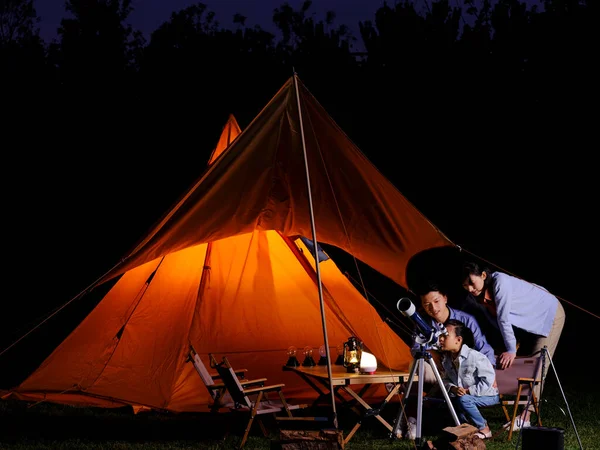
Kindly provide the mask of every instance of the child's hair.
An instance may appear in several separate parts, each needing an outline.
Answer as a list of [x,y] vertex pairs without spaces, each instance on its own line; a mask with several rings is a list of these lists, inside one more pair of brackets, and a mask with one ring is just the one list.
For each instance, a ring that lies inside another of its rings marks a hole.
[[446,327],[450,325],[454,326],[455,334],[458,337],[463,337],[463,344],[465,344],[471,348],[474,348],[474,338],[472,330],[466,326],[463,322],[456,319],[448,319],[444,324]]

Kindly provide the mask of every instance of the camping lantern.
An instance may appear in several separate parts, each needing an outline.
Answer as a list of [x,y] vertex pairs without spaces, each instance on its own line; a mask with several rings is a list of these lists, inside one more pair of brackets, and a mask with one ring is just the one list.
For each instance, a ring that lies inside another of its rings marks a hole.
[[348,373],[358,373],[360,368],[360,363],[362,355],[362,342],[355,337],[351,336],[344,344],[343,358],[344,362],[344,367],[346,367]]
[[318,365],[320,366],[327,365],[327,355],[325,345],[321,345],[319,349],[320,359],[319,358]]
[[300,366],[300,364],[296,356],[297,352],[297,350],[295,346],[290,346],[287,350],[288,359],[286,365],[286,366],[291,367],[296,367]]
[[308,346],[306,346],[303,351],[304,355],[304,359],[302,365],[302,366],[309,367],[315,366],[316,364],[312,357],[313,349],[312,347]]

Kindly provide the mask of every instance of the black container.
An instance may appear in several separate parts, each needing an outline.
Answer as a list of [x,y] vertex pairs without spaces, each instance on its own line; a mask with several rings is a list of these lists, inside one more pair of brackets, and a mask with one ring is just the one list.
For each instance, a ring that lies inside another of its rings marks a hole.
[[564,450],[564,429],[560,428],[544,427],[526,427],[521,430],[522,434],[522,450]]

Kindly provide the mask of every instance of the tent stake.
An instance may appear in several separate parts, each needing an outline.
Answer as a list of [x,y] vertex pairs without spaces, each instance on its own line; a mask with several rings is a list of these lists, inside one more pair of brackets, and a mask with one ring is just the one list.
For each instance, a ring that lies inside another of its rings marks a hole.
[[329,378],[333,417],[333,427],[338,430],[338,424],[335,399],[335,393],[333,387],[333,380],[331,360],[325,316],[325,311],[322,286],[317,241],[311,190],[310,179],[303,123],[301,105],[298,86],[298,76],[294,71],[294,80],[296,95],[303,151],[306,176],[307,187],[313,245],[318,290],[324,339],[324,343],[326,352],[328,376]]

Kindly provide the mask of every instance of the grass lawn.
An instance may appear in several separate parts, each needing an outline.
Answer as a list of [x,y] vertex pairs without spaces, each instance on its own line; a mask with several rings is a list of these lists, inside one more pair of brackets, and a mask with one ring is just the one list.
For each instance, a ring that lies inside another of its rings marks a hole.
[[[236,415],[221,413],[215,416],[207,414],[186,414],[142,413],[135,415],[128,409],[104,409],[80,408],[42,403],[32,406],[22,402],[0,401],[0,449],[7,449],[200,449],[237,449],[246,422]],[[561,383],[581,442],[581,446],[573,427],[557,381],[550,374],[543,394],[542,417],[544,426],[564,429],[564,449],[600,449],[600,390],[596,384],[590,383],[587,389],[580,384],[589,382],[589,377]],[[349,450],[378,449],[415,449],[414,441],[391,439],[386,429],[375,418],[364,418],[361,428],[346,446]],[[486,441],[486,449],[495,450],[521,448],[522,442],[516,432],[511,442],[507,442],[507,432],[501,430],[505,420],[500,406],[484,410],[494,433],[493,438]],[[423,417],[423,440],[436,440],[441,427],[451,425],[445,406],[438,410],[425,411]],[[253,425],[249,439],[244,448],[248,450],[277,448],[279,436],[276,424],[268,419],[266,424],[272,435],[264,438],[257,423]],[[358,417],[351,411],[338,407],[339,427],[346,436]],[[381,414],[392,424],[398,411],[398,403],[390,403]],[[295,426],[284,422],[280,426],[290,428],[309,428],[306,422],[294,422]]]

